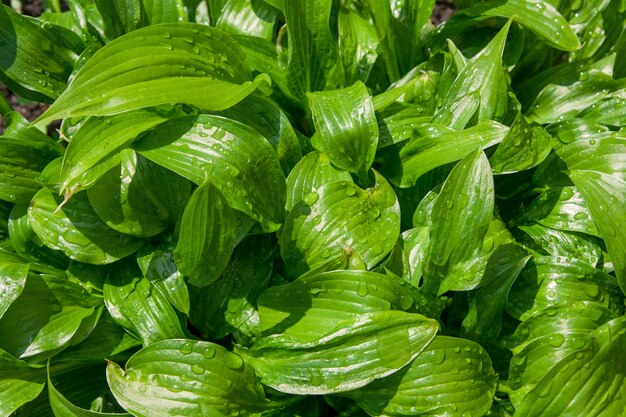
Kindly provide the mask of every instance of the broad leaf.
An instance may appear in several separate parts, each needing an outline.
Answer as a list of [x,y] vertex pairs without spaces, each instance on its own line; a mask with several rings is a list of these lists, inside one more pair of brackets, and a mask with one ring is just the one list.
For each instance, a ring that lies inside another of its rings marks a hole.
[[276,230],[282,221],[284,213],[285,182],[278,158],[268,141],[255,130],[239,122],[218,116],[203,115],[195,117],[184,117],[171,120],[161,125],[150,134],[134,144],[134,149],[150,160],[198,184],[203,184],[209,177],[211,182],[224,196],[230,206],[247,214],[261,223],[266,231]]
[[362,387],[376,379],[382,378],[395,372],[403,367],[416,357],[435,336],[438,326],[437,322],[419,315],[398,311],[380,311],[359,315],[355,318],[342,322],[331,333],[321,332],[315,340],[302,341],[301,339],[284,334],[273,335],[259,339],[249,348],[240,347],[236,350],[243,356],[244,360],[252,365],[264,384],[283,392],[295,394],[323,394],[343,392]]
[[205,286],[214,282],[225,268],[236,244],[236,215],[217,188],[211,184],[210,180],[195,190],[185,208],[180,225],[178,242],[174,251],[174,258],[179,271],[188,278],[190,283],[199,286]]
[[0,305],[0,320],[5,313],[16,299],[18,299],[24,288],[29,270],[29,265],[26,263],[13,263],[2,260],[0,263],[0,286],[1,290]]
[[437,335],[427,347],[405,368],[390,376],[374,382],[360,389],[342,394],[353,399],[371,415],[381,415],[393,417],[409,416],[464,415],[484,415],[491,406],[497,380],[489,355],[480,345],[467,340]]
[[109,312],[116,322],[122,326],[146,345],[162,340],[185,337],[180,321],[174,309],[160,290],[151,284],[149,280],[141,276],[140,271],[131,265],[118,265],[116,269],[112,270],[104,286],[104,300]]
[[91,187],[87,191],[88,199],[99,218],[114,230],[126,234],[139,237],[148,237],[155,236],[174,224],[182,211],[191,192],[191,183],[182,177],[152,162],[130,150],[125,150],[119,155],[120,163],[106,173]]
[[458,163],[450,174],[433,206],[433,225],[431,231],[431,241],[425,270],[424,287],[430,292],[440,294],[448,290],[464,290],[473,288],[477,284],[468,273],[482,248],[492,215],[494,205],[493,180],[487,158],[480,149],[471,153]]
[[107,365],[107,379],[110,387],[118,402],[136,417],[155,417],[177,415],[221,416],[236,412],[240,417],[245,417],[261,411],[266,407],[263,389],[257,381],[252,367],[243,361],[241,357],[214,343],[179,339],[161,341],[144,348],[131,357],[123,369],[113,362]]
[[409,187],[415,185],[420,176],[435,168],[461,159],[476,148],[487,148],[502,141],[507,135],[509,128],[496,122],[490,121],[484,121],[468,129],[457,131],[434,125],[426,125],[400,151],[398,157],[391,160],[382,168],[382,173],[392,182],[401,187]]
[[317,139],[313,143],[321,152],[326,154],[332,163],[339,168],[357,174],[361,178],[365,178],[375,156],[378,140],[378,127],[371,98],[363,82],[357,82],[353,86],[339,90],[311,93],[307,94],[308,102],[317,134]]
[[13,412],[23,405],[35,399],[44,388],[46,379],[45,370],[42,366],[32,365],[13,357],[3,350],[0,350],[0,414],[4,416],[12,415]]
[[222,110],[235,104],[256,89],[261,82],[265,82],[266,77],[258,77],[254,82],[250,81],[250,74],[245,55],[237,43],[221,31],[211,27],[192,23],[177,23],[151,26],[134,31],[116,39],[95,53],[75,75],[67,89],[39,119],[40,122],[69,117],[112,115],[145,107],[174,103],[183,103],[209,110]]
[[577,171],[571,171],[570,176],[577,186],[589,206],[594,220],[598,227],[613,261],[618,282],[623,292],[626,293],[626,247],[624,243],[626,238],[626,212],[624,208],[626,204],[626,181],[617,177],[594,171]]
[[353,183],[345,181],[330,183],[309,194],[305,201],[294,207],[290,213],[280,237],[282,259],[286,261],[289,275],[296,276],[325,262],[330,258],[343,254],[357,253],[370,269],[390,252],[399,234],[400,224],[399,206],[394,191],[381,175],[376,173],[376,186],[363,190]]
[[70,258],[82,262],[94,264],[107,264],[129,255],[136,251],[142,244],[141,240],[134,237],[117,232],[106,225],[97,215],[89,203],[86,193],[79,193],[75,195],[60,208],[63,199],[57,196],[47,189],[42,189],[34,196],[29,209],[29,220],[32,228],[44,244],[50,248],[62,251]]

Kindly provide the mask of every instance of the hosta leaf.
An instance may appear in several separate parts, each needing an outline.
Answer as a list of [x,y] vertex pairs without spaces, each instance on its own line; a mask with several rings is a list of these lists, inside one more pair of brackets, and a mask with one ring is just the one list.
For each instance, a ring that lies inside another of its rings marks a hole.
[[528,263],[514,284],[510,293],[507,312],[517,319],[524,320],[535,314],[561,302],[592,301],[596,302],[611,310],[617,315],[623,314],[624,305],[621,301],[621,294],[615,278],[595,268],[583,261],[571,258],[540,256],[534,256],[532,261]]
[[42,186],[36,179],[48,163],[61,155],[54,142],[34,141],[24,138],[12,138],[0,136],[0,200],[8,201],[14,203],[27,203],[30,199]]
[[70,190],[88,188],[102,175],[119,163],[119,152],[126,148],[142,133],[167,120],[168,112],[151,109],[141,109],[109,117],[93,117],[87,118],[73,135],[64,155],[60,183],[61,193]]
[[540,381],[534,389],[525,396],[523,401],[517,408],[516,415],[523,416],[548,415],[559,417],[577,413],[604,417],[619,414],[626,404],[624,400],[625,389],[624,380],[625,369],[623,362],[611,360],[626,354],[626,329],[624,317],[620,317],[593,331],[594,341],[584,349],[564,355],[559,363]]
[[363,190],[353,183],[345,181],[330,183],[319,188],[317,192],[312,193],[301,203],[293,208],[286,221],[285,227],[280,236],[281,254],[290,275],[297,276],[323,263],[331,257],[354,252],[362,258],[367,268],[371,268],[390,252],[399,234],[400,224],[400,215],[398,202],[393,190],[383,177],[376,173],[376,186]]
[[474,415],[484,415],[491,406],[497,380],[490,357],[480,345],[467,340],[437,335],[427,347],[405,368],[385,378],[375,381],[360,389],[342,394],[353,399],[371,415],[381,415],[393,417],[407,416]]
[[555,83],[548,84],[539,94],[529,107],[530,111],[527,114],[529,121],[541,124],[552,123],[566,119],[575,117],[584,110],[607,96],[610,92],[624,88],[624,80],[616,81],[610,75],[598,70],[590,70],[586,76],[579,81],[572,83],[560,79]]
[[185,337],[180,321],[174,309],[160,290],[152,285],[148,279],[141,276],[140,271],[131,265],[119,265],[110,274],[104,286],[104,300],[109,312],[116,322],[122,326],[146,345],[162,340]]
[[42,366],[32,365],[13,357],[3,350],[0,350],[0,414],[4,416],[12,415],[13,412],[23,405],[35,399],[44,388],[46,379],[45,370]]
[[320,187],[333,182],[344,181],[351,181],[352,179],[349,173],[336,168],[332,165],[328,157],[323,153],[312,151],[302,158],[289,174],[286,181],[287,192],[286,205],[286,209],[289,211],[297,204],[304,200],[305,197],[312,192],[317,192]]
[[236,244],[236,216],[220,192],[211,183],[207,182],[198,187],[194,192],[185,208],[181,221],[179,238],[174,253],[176,263],[181,273],[188,277],[190,283],[199,286],[205,286],[214,282],[225,268]]
[[154,25],[164,23],[180,22],[186,20],[187,15],[184,6],[180,0],[141,0],[147,21],[150,25]]
[[176,266],[174,255],[175,243],[174,239],[170,236],[165,236],[158,246],[148,244],[137,252],[137,262],[143,274],[155,287],[159,288],[173,306],[183,313],[189,314],[190,306],[189,291],[183,276]]
[[320,333],[316,340],[303,341],[298,338],[283,334],[269,336],[259,339],[249,348],[240,347],[237,350],[255,369],[263,383],[283,392],[295,394],[326,394],[347,391],[362,387],[376,379],[382,378],[395,372],[415,358],[435,336],[438,326],[437,322],[419,315],[398,311],[380,311],[359,315],[355,318],[344,321],[331,333]]
[[137,30],[117,38],[95,53],[75,75],[67,89],[39,119],[41,123],[60,118],[71,117],[111,115],[141,108],[173,103],[183,103],[209,110],[221,110],[232,106],[256,89],[267,78],[259,76],[254,82],[250,81],[249,69],[243,50],[227,35],[212,27],[190,23],[176,23],[151,26]]
[[174,339],[156,343],[139,351],[127,362],[124,370],[114,363],[110,362],[107,367],[107,379],[114,396],[121,405],[135,416],[142,417],[154,417],[180,415],[220,416],[235,412],[240,416],[245,417],[261,411],[266,407],[263,389],[257,382],[253,368],[239,356],[214,343],[179,339]]
[[511,173],[532,168],[538,165],[547,157],[551,150],[551,139],[549,134],[541,126],[535,126],[531,127],[526,121],[522,113],[518,113],[509,131],[497,148],[496,152],[489,159],[494,174],[504,174]]
[[565,51],[573,51],[580,48],[581,44],[567,21],[551,3],[543,0],[506,0],[505,2],[493,1],[480,4],[471,9],[466,10],[463,12],[472,15],[496,16],[508,18],[512,18],[518,23],[533,31],[550,46]]
[[509,21],[485,48],[470,60],[464,68],[460,70],[458,75],[431,121],[431,122],[457,129],[463,129],[474,117],[476,121],[489,120],[502,121],[508,106],[507,82],[502,65],[502,55],[511,21]]
[[[29,274],[20,296],[10,306],[0,321],[0,348],[12,355],[22,357],[28,357],[34,359],[43,359],[73,342],[78,343],[77,337],[84,339],[95,325],[93,319],[98,317],[97,307],[102,304],[100,299],[91,296],[78,285],[70,282],[62,278],[44,275]],[[87,325],[92,321],[94,325],[87,329],[80,329],[83,322]],[[82,333],[87,330],[87,334]]]
[[103,24],[104,34],[111,40],[138,28],[141,21],[141,0],[95,0],[94,3],[103,19]]
[[384,265],[385,269],[401,277],[415,287],[418,288],[422,275],[422,270],[430,244],[430,229],[427,227],[416,227],[405,231],[401,234],[389,258]]
[[336,329],[341,322],[358,318],[361,314],[379,311],[396,310],[409,310],[413,305],[412,295],[401,283],[388,276],[373,272],[344,270],[305,275],[291,283],[269,288],[257,300],[260,323],[259,331],[264,335],[281,333],[295,337],[302,341],[315,341],[322,334]]
[[227,0],[222,8],[219,17],[215,23],[215,27],[229,33],[239,34],[253,36],[263,38],[272,41],[278,15],[278,11],[263,1],[262,2],[250,0]]
[[545,226],[561,230],[580,232],[596,236],[599,235],[598,229],[592,218],[588,204],[576,187],[567,186],[558,188],[550,188],[537,197],[528,207],[523,213],[523,217],[541,224]]
[[505,311],[508,303],[509,292],[515,280],[530,258],[523,249],[510,244],[510,249],[502,259],[509,260],[505,263],[496,263],[496,268],[487,271],[489,282],[476,293],[470,304],[468,313],[462,324],[462,334],[466,337],[482,343],[494,341],[500,332],[502,325],[502,315]]
[[600,239],[592,236],[576,232],[570,232],[558,230],[543,226],[541,224],[535,223],[536,224],[517,226],[532,238],[534,242],[549,254],[555,256],[563,256],[573,258],[577,258],[586,262],[593,266],[597,265],[602,255],[602,250],[600,244]]
[[255,130],[239,122],[218,116],[202,115],[195,117],[184,117],[175,119],[163,124],[134,144],[134,148],[141,154],[152,161],[198,184],[204,183],[208,177],[213,185],[222,193],[230,206],[249,215],[261,223],[266,231],[276,230],[284,217],[285,181],[278,158],[268,141]]
[[434,220],[431,231],[431,242],[425,270],[424,285],[428,292],[440,294],[448,290],[472,289],[476,284],[464,274],[482,248],[482,242],[487,232],[492,215],[494,204],[493,180],[488,160],[480,149],[471,153],[458,163],[448,177],[433,207],[432,215]]
[[270,143],[273,147],[277,155],[284,173],[287,175],[302,157],[302,150],[296,133],[285,113],[278,104],[266,97],[260,94],[252,94],[236,105],[226,110],[222,113],[227,117],[237,120],[252,127],[264,136]]
[[308,101],[317,133],[317,140],[313,143],[321,152],[325,153],[333,164],[341,169],[355,173],[364,178],[372,164],[376,151],[378,140],[378,127],[371,98],[363,82],[357,82],[353,86],[339,90],[311,93],[307,94]]
[[191,182],[176,174],[152,162],[130,150],[125,150],[119,155],[120,164],[110,170],[99,179],[94,185],[87,190],[89,201],[99,218],[113,229],[125,234],[140,237],[148,237],[155,236],[174,224],[182,211],[191,192]]
[[525,396],[568,354],[578,352],[591,344],[593,331],[612,318],[611,311],[596,303],[590,302],[579,302],[569,303],[565,302],[548,308],[520,324],[513,335],[505,339],[508,346],[514,354],[510,364],[509,377],[509,384],[513,391],[510,395],[513,404],[519,406]]
[[459,131],[448,129],[435,125],[426,125],[419,135],[414,136],[401,150],[397,159],[391,160],[380,170],[392,182],[401,187],[409,187],[415,185],[420,176],[435,168],[461,159],[476,148],[486,148],[502,141],[508,133],[509,128],[496,122],[490,121],[484,121],[470,128]]
[[291,93],[303,103],[306,102],[305,92],[324,90],[329,85],[332,71],[337,64],[338,46],[332,35],[329,22],[332,10],[332,0],[295,0],[283,2],[283,10],[288,30],[289,45],[288,52],[287,79]]
[[18,204],[13,207],[8,217],[9,221],[8,226],[12,247],[18,254],[29,260],[47,264],[60,269],[67,269],[70,260],[61,252],[53,250],[45,246],[37,236],[31,227],[28,212],[28,205],[24,204]]
[[105,264],[113,262],[134,252],[143,244],[140,239],[120,233],[110,228],[98,217],[89,203],[85,193],[79,193],[73,196],[63,207],[59,209],[62,199],[47,189],[42,189],[34,196],[29,209],[29,220],[32,228],[44,244],[50,248],[61,251],[71,258],[80,262],[95,264]]
[[34,21],[18,13],[3,4],[0,7],[0,55],[0,80],[15,91],[28,98],[47,101],[57,98],[65,89],[67,80],[72,71],[76,57],[76,53],[65,46],[53,31],[40,26]]
[[343,67],[346,85],[351,85],[358,81],[366,82],[372,68],[378,56],[379,39],[375,28],[369,24],[367,20],[356,12],[340,6],[338,18],[339,44],[339,53]]
[[242,241],[235,249],[226,268],[218,280],[208,286],[200,288],[194,286],[190,287],[191,308],[189,320],[195,328],[199,330],[204,337],[216,339],[221,339],[236,329],[244,334],[252,336],[258,332],[260,319],[257,311],[256,300],[260,293],[269,286],[273,270],[271,260],[271,254],[275,246],[268,235],[251,235]]
[[624,243],[626,238],[626,212],[624,208],[626,204],[626,181],[614,176],[594,171],[577,171],[570,172],[570,177],[577,186],[589,206],[594,220],[598,227],[613,261],[618,282],[623,292],[626,293],[626,247]]
[[59,354],[55,356],[55,360],[63,361],[84,362],[88,363],[99,362],[104,358],[109,358],[127,351],[141,345],[141,342],[134,338],[120,326],[118,325],[107,311],[104,311],[89,336],[79,343],[65,349]]
[[131,417],[129,413],[115,412],[118,407],[111,406],[115,401],[106,383],[104,364],[97,364],[67,371],[63,370],[53,373],[52,378],[49,365],[48,370],[48,378],[47,382],[49,402],[54,415],[58,417],[95,417],[99,416],[110,417]]
[[11,305],[21,294],[24,288],[29,270],[29,265],[26,263],[14,263],[3,260],[0,263],[0,316],[0,320]]

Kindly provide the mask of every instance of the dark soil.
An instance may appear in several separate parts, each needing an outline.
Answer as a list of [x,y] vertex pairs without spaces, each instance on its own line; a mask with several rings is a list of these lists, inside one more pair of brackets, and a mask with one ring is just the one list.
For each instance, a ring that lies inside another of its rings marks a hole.
[[[20,99],[0,83],[0,94],[8,98],[12,107],[26,117],[30,121],[34,120],[46,110],[47,104],[39,103],[26,102]],[[454,14],[455,10],[452,0],[437,0],[431,20],[436,25],[446,21]],[[21,13],[36,17],[40,15],[43,9],[44,0],[23,0]],[[0,116],[0,135],[5,131],[5,120]],[[10,6],[10,0],[1,0],[2,4]]]

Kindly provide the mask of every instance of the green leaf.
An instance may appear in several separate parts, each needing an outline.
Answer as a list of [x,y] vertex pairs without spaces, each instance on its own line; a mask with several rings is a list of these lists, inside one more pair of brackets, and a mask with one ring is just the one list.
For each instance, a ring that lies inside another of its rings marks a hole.
[[77,57],[75,51],[70,50],[53,31],[40,26],[33,20],[19,14],[9,7],[2,4],[0,8],[0,51],[0,80],[13,90],[25,97],[35,100],[49,101],[58,97],[66,87],[66,82],[72,71]]
[[494,1],[479,4],[473,8],[465,10],[464,13],[471,15],[497,16],[499,17],[512,18],[518,23],[534,32],[544,41],[549,45],[560,50],[567,51],[573,51],[581,47],[579,40],[566,19],[559,12],[555,6],[549,2],[544,0],[506,0],[506,2]]
[[[51,409],[56,417],[93,417],[102,416],[106,417],[125,416],[132,416],[126,413],[110,412],[103,411],[102,408],[108,408],[109,403],[112,399],[104,377],[104,366],[99,364],[68,371],[55,373],[54,378],[51,377],[49,364],[48,369],[48,395]],[[61,385],[61,389],[68,394],[66,398],[55,385],[55,379],[57,385]]]
[[405,368],[390,376],[373,382],[365,387],[342,394],[353,399],[371,415],[380,415],[398,417],[402,416],[451,415],[484,415],[491,406],[493,399],[497,380],[490,357],[480,345],[464,339],[442,336],[436,336],[428,346]]
[[522,113],[518,113],[509,131],[499,145],[496,151],[489,159],[492,170],[494,174],[506,174],[529,169],[539,165],[548,155],[552,148],[550,135],[540,126],[531,126],[527,123],[525,118]]
[[29,220],[32,228],[43,243],[51,249],[60,250],[70,258],[82,262],[94,264],[107,264],[132,254],[142,245],[142,241],[134,237],[120,233],[108,227],[96,214],[88,201],[87,196],[84,192],[76,194],[59,209],[63,199],[57,196],[47,189],[42,189],[33,197],[29,210]]
[[600,231],[600,235],[604,240],[614,265],[617,279],[622,291],[626,294],[626,248],[624,244],[626,237],[626,213],[623,209],[626,203],[626,182],[618,177],[595,171],[576,170],[570,173],[570,177],[579,189],[590,209],[594,220]]
[[430,243],[430,231],[429,227],[417,227],[404,231],[400,236],[390,256],[384,265],[385,270],[389,271],[401,277],[415,287],[418,288],[422,275],[422,271]]
[[344,254],[357,253],[362,259],[369,270],[386,256],[392,249],[400,231],[400,215],[398,202],[392,187],[376,172],[376,183],[374,187],[363,190],[351,182],[342,181],[330,183],[309,194],[305,201],[295,206],[290,213],[280,237],[281,255],[286,264],[289,275],[297,276],[324,263],[330,258]]
[[340,7],[338,17],[339,47],[339,53],[344,73],[346,85],[351,85],[358,81],[366,82],[378,56],[379,40],[378,35],[375,28],[370,25],[369,21],[353,10],[342,7]]
[[274,249],[274,244],[268,235],[251,235],[242,241],[235,249],[224,272],[213,284],[202,288],[190,286],[191,309],[189,319],[195,328],[199,330],[204,337],[214,339],[220,339],[236,330],[252,337],[258,331],[260,320],[257,310],[256,300],[260,293],[269,286],[273,271],[272,262],[272,253]]
[[181,22],[186,20],[187,15],[181,0],[142,0],[143,9],[146,18],[150,25],[154,25],[162,23],[166,23]]
[[397,310],[410,310],[413,305],[412,294],[403,284],[385,275],[367,271],[338,270],[314,274],[310,273],[289,284],[274,286],[264,291],[257,301],[260,320],[259,332],[264,335],[280,333],[294,337],[302,341],[315,341],[321,334],[335,330],[345,321],[358,319],[362,314],[380,311]]
[[509,295],[507,312],[519,320],[525,320],[549,307],[564,302],[593,301],[611,310],[616,316],[623,314],[624,308],[621,299],[622,295],[615,278],[595,268],[581,260],[570,258],[542,256],[534,256],[532,261],[528,263],[515,282]]
[[470,128],[459,131],[448,129],[435,125],[424,125],[418,136],[414,136],[400,151],[398,156],[382,167],[381,172],[392,182],[401,187],[409,187],[415,185],[420,176],[437,167],[462,159],[470,152],[478,148],[487,148],[502,141],[507,135],[509,128],[496,122],[490,121],[484,121]]
[[175,243],[173,236],[164,236],[158,246],[148,244],[142,248],[137,253],[137,262],[144,276],[165,295],[170,303],[181,312],[188,315],[190,308],[190,301],[188,288],[183,276],[176,266],[174,255]]
[[468,155],[456,165],[448,177],[433,207],[433,221],[430,246],[424,274],[424,286],[428,292],[441,294],[449,290],[466,290],[475,287],[477,283],[465,274],[480,252],[492,217],[494,204],[493,181],[488,160],[480,149]]
[[511,21],[506,24],[487,46],[471,59],[459,73],[431,121],[455,129],[462,129],[469,124],[473,118],[477,121],[488,120],[501,121],[504,117],[508,107],[507,80],[502,65],[502,55]]
[[[95,324],[93,320],[99,316],[97,307],[102,304],[100,299],[91,296],[78,285],[61,278],[47,275],[41,275],[29,274],[20,296],[8,308],[0,321],[0,348],[12,355],[24,358],[28,357],[33,361],[45,359],[70,344],[77,343],[87,336]],[[87,329],[80,327],[84,324],[89,325]]]
[[142,277],[139,271],[132,265],[118,265],[114,272],[110,274],[104,286],[104,300],[109,312],[116,322],[122,326],[146,345],[167,339],[185,337],[180,321],[175,311],[161,291],[146,278]]
[[46,378],[45,371],[42,366],[32,365],[26,362],[16,359],[3,350],[0,350],[0,414],[4,416],[10,416],[16,410],[23,405],[35,399],[42,391],[45,385]]
[[502,328],[502,315],[507,308],[509,293],[512,285],[530,258],[522,248],[508,244],[507,250],[491,270],[486,271],[488,281],[486,285],[479,290],[471,301],[467,315],[462,324],[462,332],[463,336],[482,343],[495,341]]
[[174,251],[174,257],[178,268],[182,274],[189,278],[191,284],[199,286],[205,286],[214,282],[225,268],[236,244],[236,219],[235,214],[219,191],[210,182],[206,182],[195,190],[185,208],[181,222],[178,242]]
[[372,164],[376,151],[378,140],[378,127],[371,98],[363,82],[357,82],[353,86],[339,90],[311,93],[307,93],[308,102],[318,137],[314,145],[329,157],[330,161],[339,168],[357,174],[361,179],[365,177]]
[[61,269],[67,269],[70,260],[61,252],[53,250],[44,245],[34,232],[31,226],[28,213],[28,205],[24,204],[18,204],[14,206],[9,215],[8,229],[13,250],[26,259],[45,264]]
[[130,32],[138,28],[141,20],[141,0],[95,0],[94,3],[103,19],[104,33],[111,40]]
[[29,270],[29,265],[26,263],[12,263],[2,260],[0,263],[0,287],[2,290],[2,297],[0,297],[0,320],[5,313],[16,299],[18,299],[24,288]]
[[615,362],[610,359],[625,355],[626,342],[625,337],[626,331],[624,317],[620,317],[593,331],[594,341],[586,349],[564,355],[560,361],[537,385],[524,399],[515,412],[518,416],[552,415],[556,417],[570,415],[574,413],[606,417],[620,413],[626,405],[624,398],[624,364],[620,361]]
[[8,201],[14,203],[27,203],[42,185],[36,180],[48,163],[61,155],[57,146],[53,142],[33,141],[26,138],[13,138],[0,136],[0,200]]
[[107,367],[107,380],[115,397],[121,405],[136,417],[186,415],[220,416],[236,412],[240,417],[245,417],[261,411],[266,407],[263,389],[257,381],[252,367],[243,361],[241,357],[214,343],[179,339],[173,339],[156,343],[139,351],[127,362],[124,370],[111,361]]
[[263,1],[243,0],[227,0],[223,6],[219,17],[215,23],[215,27],[229,33],[253,36],[266,39],[272,41],[274,37],[276,24],[278,16],[278,11]]
[[223,195],[232,208],[242,211],[261,223],[267,232],[277,230],[284,216],[285,182],[278,158],[268,141],[255,130],[239,122],[218,116],[200,115],[173,119],[161,125],[134,144],[134,148],[142,155],[154,162],[173,171],[197,184],[203,184],[209,177],[211,182]]
[[191,183],[182,177],[152,162],[130,150],[125,150],[119,155],[120,164],[107,172],[91,187],[87,191],[88,199],[99,218],[114,230],[126,234],[139,237],[149,237],[157,235],[169,227],[174,225],[179,215],[183,211],[185,204],[191,193]]
[[329,21],[332,13],[332,0],[294,0],[292,1],[283,1],[283,10],[288,30],[289,47],[288,51],[287,80],[291,93],[303,103],[307,101],[305,96],[306,92],[323,90],[332,85],[331,75],[338,62],[338,46],[332,35]]
[[167,120],[168,113],[152,109],[141,109],[109,117],[90,117],[83,121],[76,132],[72,135],[71,140],[64,155],[60,181],[60,188],[62,193],[70,191],[88,188],[101,176],[120,162],[119,153],[130,145],[140,134]]
[[286,181],[287,194],[286,201],[286,210],[290,211],[293,207],[305,199],[307,195],[313,192],[317,192],[321,186],[334,182],[353,180],[348,172],[335,168],[326,154],[313,151],[303,157],[297,164],[289,174]]
[[304,341],[286,334],[273,335],[259,339],[249,348],[240,347],[236,350],[243,356],[244,360],[253,366],[264,384],[283,392],[294,394],[323,394],[343,392],[362,387],[376,379],[382,378],[395,372],[415,358],[435,336],[438,326],[437,322],[417,314],[412,314],[400,311],[380,311],[359,315],[355,318],[341,322],[332,332],[320,332],[315,340]]
[[238,44],[227,35],[212,27],[190,23],[176,23],[151,26],[137,30],[117,38],[95,53],[75,75],[67,89],[37,121],[42,123],[60,118],[111,115],[141,108],[173,103],[183,103],[209,110],[222,110],[235,104],[256,89],[259,84],[267,80],[266,76],[260,76],[252,83],[246,57]]

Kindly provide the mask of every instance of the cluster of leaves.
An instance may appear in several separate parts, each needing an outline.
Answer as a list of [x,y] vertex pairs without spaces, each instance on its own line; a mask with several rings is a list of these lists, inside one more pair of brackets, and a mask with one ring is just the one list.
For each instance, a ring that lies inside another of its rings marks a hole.
[[[626,264],[626,2],[619,0],[457,0],[458,13],[437,28],[429,20],[435,0],[70,0],[67,13],[51,8],[36,20],[0,5],[0,80],[23,98],[52,104],[32,126],[0,98],[0,109],[8,123],[0,147],[0,416],[303,416],[618,416],[626,409],[626,317],[624,311]],[[53,120],[62,120],[57,139],[41,132]]]

